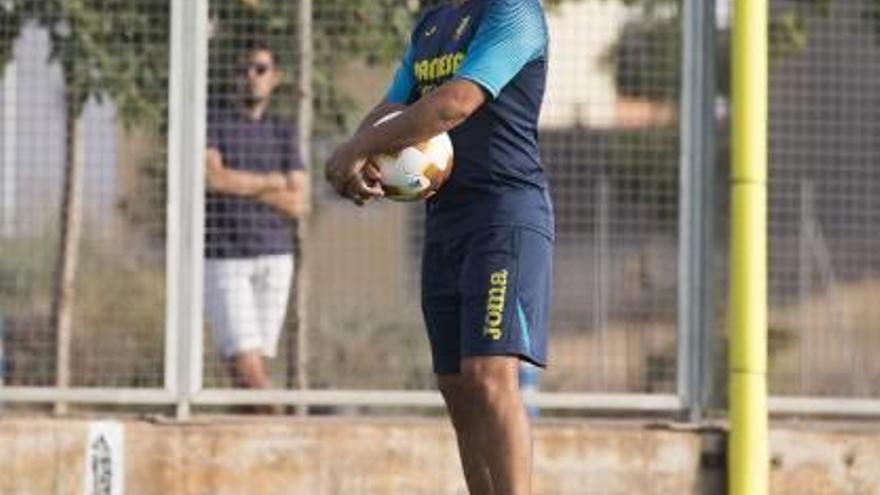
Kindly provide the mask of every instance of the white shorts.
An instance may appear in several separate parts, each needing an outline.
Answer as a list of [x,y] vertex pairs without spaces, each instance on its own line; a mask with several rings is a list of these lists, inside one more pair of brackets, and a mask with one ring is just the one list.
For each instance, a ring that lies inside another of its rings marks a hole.
[[226,358],[245,351],[257,350],[267,357],[274,357],[277,353],[278,339],[284,323],[294,266],[293,256],[287,254],[248,258],[226,259],[205,259],[205,310],[213,331],[214,341],[219,352]]

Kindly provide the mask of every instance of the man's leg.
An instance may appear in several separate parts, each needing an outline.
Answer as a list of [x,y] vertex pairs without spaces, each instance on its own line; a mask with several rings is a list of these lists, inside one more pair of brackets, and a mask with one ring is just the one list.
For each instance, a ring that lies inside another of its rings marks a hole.
[[[261,342],[260,351],[254,359],[259,358],[259,364],[265,385],[257,388],[271,388],[271,380],[267,371],[269,360],[274,359],[277,354],[278,341],[284,325],[294,266],[292,255],[276,255],[257,257],[255,271],[251,280],[252,284],[256,316]],[[284,414],[284,405],[268,405],[256,409],[258,413],[277,415]]]
[[[461,457],[471,495],[527,495],[531,493],[532,442],[529,422],[518,386],[518,371],[519,361],[516,357],[498,356],[481,356],[463,359],[459,375],[441,375],[439,382],[457,433]],[[489,481],[484,476],[488,470]]]
[[[207,260],[205,267],[205,304],[207,313],[214,335],[215,343],[225,359],[228,369],[236,387],[255,388],[269,388],[270,384],[263,357],[263,342],[259,330],[259,323],[252,279],[256,264],[254,259],[227,259],[222,260]],[[257,407],[245,409],[249,412],[274,413],[274,408]]]
[[257,259],[256,272],[252,280],[256,317],[261,341],[262,353],[266,360],[270,360],[276,357],[279,339],[285,324],[286,319],[294,269],[294,261],[292,255],[284,255],[262,256]]
[[483,455],[483,445],[487,442],[479,421],[479,409],[473,401],[471,387],[460,372],[459,374],[438,375],[438,385],[446,404],[452,424],[455,430],[462,467],[470,495],[493,495],[492,483],[488,465]]
[[245,388],[262,389],[269,388],[270,381],[266,372],[261,350],[249,350],[238,353],[232,357],[230,365],[230,371],[237,387]]
[[[242,388],[261,389],[271,388],[271,382],[266,371],[265,363],[261,350],[250,350],[238,353],[228,360],[229,370],[236,387]],[[251,413],[275,415],[283,414],[283,407],[279,405],[260,405],[258,406],[248,406],[241,409],[241,413]]]

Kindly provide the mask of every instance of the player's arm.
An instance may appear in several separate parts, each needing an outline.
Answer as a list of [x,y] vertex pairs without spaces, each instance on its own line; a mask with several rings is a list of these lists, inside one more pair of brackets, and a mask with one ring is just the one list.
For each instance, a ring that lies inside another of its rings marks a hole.
[[385,152],[398,150],[425,140],[455,127],[463,122],[486,101],[486,94],[476,83],[466,80],[457,80],[445,84],[406,108],[401,115],[377,127],[365,126],[348,141],[337,148],[327,165],[327,177],[338,193],[361,203],[370,197],[382,195],[380,187],[368,185],[361,174],[367,157]]
[[[328,164],[328,178],[340,194],[356,199],[378,195],[365,182],[360,174],[366,157],[381,153],[395,151],[427,139],[460,125],[489,98],[495,98],[526,64],[545,54],[547,41],[546,25],[539,0],[499,0],[493,3],[474,38],[463,64],[452,81],[445,83],[410,106],[399,116],[378,127],[365,127],[339,148]],[[415,81],[411,70],[412,60],[405,57],[402,69],[398,73],[386,99],[388,103],[401,102],[404,95],[411,97]]]
[[278,189],[267,191],[256,196],[257,200],[271,207],[281,214],[291,218],[299,218],[308,213],[308,182],[306,173],[302,170],[294,170],[287,173],[285,187]]
[[[351,141],[355,156],[363,157],[404,148],[455,128],[466,120],[490,98],[496,98],[507,84],[530,62],[545,54],[547,42],[546,25],[539,0],[497,0],[489,9],[468,50],[467,55],[452,81],[446,83],[421,98],[399,116],[376,128],[366,128],[357,133]],[[392,87],[388,100],[396,101],[405,93]]]
[[[401,149],[457,127],[466,120],[490,98],[496,98],[512,79],[530,62],[546,54],[547,34],[543,11],[539,0],[497,0],[491,4],[469,48],[462,65],[452,81],[445,83],[410,106],[398,117],[377,128],[363,128],[351,139],[355,154],[362,157]],[[411,92],[415,82],[410,68],[398,79],[389,91],[386,102],[402,102]]]
[[[382,195],[381,188],[373,181],[368,185],[366,179],[361,172],[364,166],[363,158],[352,156],[352,148],[348,141],[336,148],[325,166],[325,177],[340,196],[345,196],[355,201],[358,205],[362,205],[366,199]],[[395,110],[404,110],[407,103],[415,99],[416,81],[413,72],[413,54],[411,44],[406,50],[384,100],[371,110],[364,118],[357,129],[356,135],[371,128],[375,122],[383,116]]]
[[349,142],[355,156],[366,157],[389,151],[395,151],[429,139],[441,133],[446,132],[460,125],[485,103],[488,94],[476,83],[465,78],[448,82],[440,86],[408,107],[397,117],[377,127],[367,127],[358,132]]
[[222,155],[219,150],[213,147],[209,147],[206,152],[206,188],[211,192],[243,197],[253,197],[263,194],[283,189],[287,186],[288,180],[283,174],[275,172],[269,173],[256,173],[231,169],[225,166]]
[[406,109],[406,104],[384,101],[382,101],[371,110],[362,120],[358,127],[356,132],[359,132],[369,127],[372,127],[378,120],[387,115],[396,111],[402,111]]
[[[487,95],[479,85],[469,80],[457,80],[446,83],[409,106],[404,106],[399,102],[387,99],[368,114],[358,131],[349,141],[338,147],[327,164],[327,177],[338,193],[361,203],[365,199],[382,194],[380,188],[368,185],[361,174],[366,157],[403,148],[430,138],[455,127],[462,123],[486,101]],[[382,116],[395,109],[404,110],[399,116],[377,127],[373,127],[372,123]]]

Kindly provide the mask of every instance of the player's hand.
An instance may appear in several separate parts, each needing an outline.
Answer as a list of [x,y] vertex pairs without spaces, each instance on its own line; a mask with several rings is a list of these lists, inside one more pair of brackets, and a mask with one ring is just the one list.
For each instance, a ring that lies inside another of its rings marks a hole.
[[345,143],[336,149],[326,164],[325,169],[325,177],[338,194],[351,200],[359,206],[376,197],[381,197],[384,193],[378,184],[368,180],[362,173],[367,161],[353,152],[349,143]]
[[362,170],[362,174],[368,184],[373,185],[380,185],[382,176],[380,167],[376,163],[371,160],[367,160]]

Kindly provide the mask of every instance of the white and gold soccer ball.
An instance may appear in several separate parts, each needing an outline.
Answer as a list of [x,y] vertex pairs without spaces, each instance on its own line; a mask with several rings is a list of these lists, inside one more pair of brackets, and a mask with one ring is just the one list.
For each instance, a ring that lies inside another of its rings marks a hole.
[[[425,141],[403,149],[396,153],[379,155],[369,158],[369,164],[378,168],[381,174],[381,186],[386,198],[397,201],[415,201],[425,199],[436,193],[448,177],[453,167],[453,145],[447,133],[442,133]],[[402,113],[398,111],[387,114],[373,125],[378,126]]]

